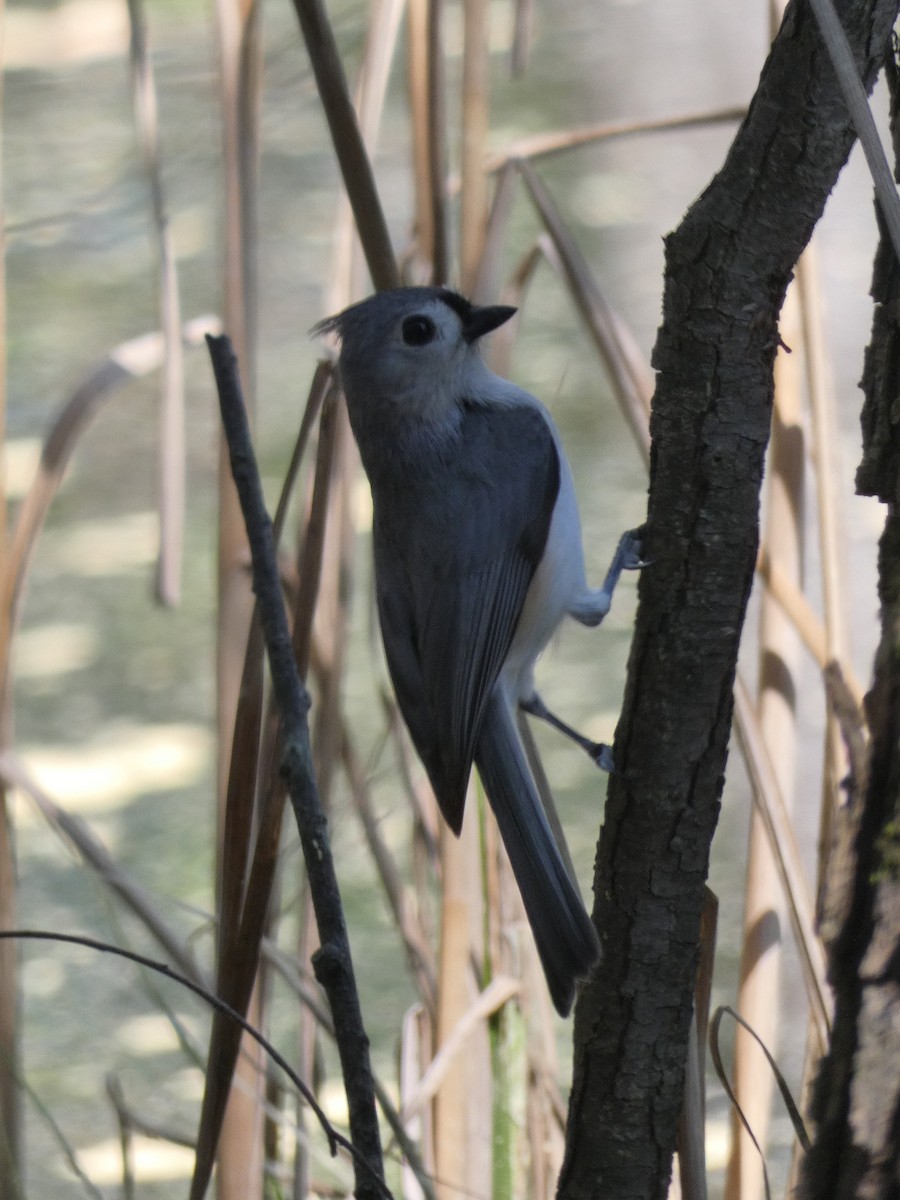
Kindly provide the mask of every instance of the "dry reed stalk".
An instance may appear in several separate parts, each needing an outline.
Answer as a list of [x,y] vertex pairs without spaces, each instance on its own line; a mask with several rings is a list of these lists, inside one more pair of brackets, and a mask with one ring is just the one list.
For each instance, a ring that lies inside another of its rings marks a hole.
[[[437,982],[433,952],[424,928],[411,908],[401,875],[393,856],[381,834],[365,773],[345,718],[339,713],[341,744],[341,762],[353,795],[354,806],[361,823],[366,841],[399,933],[405,946],[410,967],[425,1009],[433,1016],[436,1000]],[[316,674],[322,669],[317,655],[313,655],[313,663]]]
[[[494,303],[501,290],[502,255],[514,203],[518,175],[514,164],[509,164],[498,173],[495,183],[493,197],[486,217],[481,254],[469,293],[470,298],[477,304]],[[490,351],[492,364],[496,360],[498,339],[504,347],[508,347],[514,336],[508,322],[491,338]]]
[[[294,607],[293,645],[305,680],[315,644],[317,653],[317,696],[312,737],[314,771],[324,810],[329,811],[332,784],[341,760],[340,698],[348,620],[348,608],[354,544],[350,515],[350,493],[352,473],[346,410],[336,386],[323,410],[312,495],[298,553],[298,592]],[[319,943],[309,886],[304,878],[300,893],[297,951],[301,961],[307,962]],[[302,1069],[311,1078],[315,1068],[318,1027],[303,1011],[298,1022],[297,1041]],[[294,1196],[304,1196],[309,1188],[307,1155],[301,1154],[295,1163]],[[352,255],[346,261],[348,276],[354,271]],[[302,1108],[298,1113],[298,1122],[306,1120]]]
[[[374,153],[379,135],[390,71],[395,56],[404,0],[380,0],[373,7],[355,89],[353,106],[364,151],[370,158]],[[360,241],[350,197],[345,185],[337,206],[327,301],[328,312],[339,311],[359,296],[365,284],[359,261]]]
[[381,203],[340,58],[329,21],[320,0],[293,0],[297,13],[337,158],[370,273],[377,289],[398,286],[399,276]]
[[441,36],[442,0],[407,0],[408,93],[412,133],[412,164],[415,208],[414,255],[418,267],[412,272],[417,279],[421,271],[432,284],[447,282],[449,272],[449,259],[446,202],[446,147],[443,50]]
[[210,985],[190,948],[167,923],[156,908],[152,897],[131,878],[100,841],[82,818],[68,812],[43,789],[16,755],[9,751],[1,751],[0,756],[0,777],[6,787],[17,789],[29,798],[44,819],[96,874],[140,922],[183,974],[205,988]]
[[[816,505],[822,580],[826,661],[846,663],[848,640],[844,577],[843,540],[835,482],[840,476],[836,468],[837,454],[833,436],[837,423],[833,392],[829,382],[824,336],[824,321],[820,296],[821,287],[815,250],[812,244],[800,259],[796,273],[802,308],[804,342],[811,421],[813,459],[816,472]],[[827,849],[831,843],[831,823],[833,814],[841,802],[841,781],[844,775],[845,763],[837,721],[828,708],[826,720],[824,792],[819,838],[819,883],[827,870]]]
[[421,781],[421,776],[408,734],[402,721],[398,706],[392,692],[385,687],[380,690],[380,698],[388,725],[388,735],[396,751],[397,765],[403,788],[409,802],[413,817],[414,827],[420,831],[428,867],[433,870],[439,866],[439,844],[441,821],[433,793],[428,785]]
[[[244,390],[252,412],[255,389],[257,288],[256,235],[259,112],[261,100],[261,7],[253,0],[216,0],[215,10],[218,41],[220,105],[223,131],[224,201],[224,327],[231,338],[244,375]],[[216,681],[218,764],[217,908],[224,900],[221,871],[224,851],[225,810],[233,739],[252,611],[246,535],[224,441],[220,439],[218,482],[218,560],[216,658]],[[217,1180],[219,1200],[261,1200],[263,1149],[256,1113],[263,1101],[264,1065],[259,1048],[245,1038],[245,1053],[238,1058],[241,1085],[233,1089],[227,1106]],[[192,1186],[192,1200],[199,1200],[205,1193],[212,1165],[206,1158],[207,1145],[201,1141]],[[219,932],[226,941],[236,936],[236,931],[227,927]],[[258,1026],[262,1013],[248,1009],[248,1016]],[[213,1121],[208,1135],[219,1132]]]
[[[0,587],[2,594],[0,611],[0,750],[10,745],[12,716],[11,703],[10,655],[15,613],[15,597],[10,550],[6,469],[7,365],[6,257],[4,183],[3,168],[0,164],[0,455]],[[0,945],[0,1191],[11,1196],[18,1192],[20,1157],[20,1116],[17,1065],[19,1061],[18,990],[17,947],[11,939]],[[17,894],[15,847],[7,793],[4,785],[0,790],[0,930],[10,930],[16,926]],[[0,78],[0,129],[4,113],[2,82]],[[0,0],[0,20],[5,19],[5,3]]]
[[[482,895],[476,823],[470,814],[458,840],[444,827],[441,839],[442,883],[436,1043],[438,1055],[470,1011],[476,995],[473,955],[481,962]],[[453,1200],[459,1190],[474,1190],[490,1176],[487,1132],[490,1128],[489,1089],[481,1071],[489,1057],[484,1032],[465,1058],[455,1057],[443,1077],[434,1105],[435,1158],[438,1196],[443,1200]]]
[[[274,884],[285,795],[278,775],[279,745],[276,737],[268,736],[261,754],[263,721],[263,646],[261,624],[254,617],[248,638],[235,721],[232,761],[227,786],[221,867],[222,895],[219,910],[218,992],[236,1010],[248,1013]],[[209,1076],[201,1114],[195,1175],[198,1196],[223,1132],[224,1107],[234,1068],[239,1062],[240,1034],[231,1021],[216,1015],[211,1029],[209,1059],[218,1069]],[[304,447],[308,444],[316,412],[332,413],[325,427],[333,427],[334,393],[330,370],[324,366],[314,377],[294,454],[278,505],[274,533],[277,538]],[[301,642],[308,637],[316,600],[325,519],[315,521],[312,534],[307,538],[308,554],[304,579],[309,583],[295,605],[294,638]],[[322,486],[316,517],[323,516],[327,487]],[[330,456],[319,474],[330,476]],[[271,730],[271,715],[265,725]]]
[[602,295],[587,263],[560,214],[550,193],[526,161],[518,159],[517,166],[536,209],[546,228],[562,267],[563,275],[576,306],[607,368],[616,397],[645,462],[649,462],[648,404],[649,398],[648,379],[640,367],[638,356],[623,336],[624,325],[614,314]]
[[470,1039],[483,1024],[521,991],[521,982],[506,976],[497,976],[467,1004],[428,1064],[427,1068],[418,1080],[412,1093],[406,1096],[400,1116],[404,1122],[422,1113],[437,1095],[464,1051],[471,1053]]
[[411,126],[412,174],[414,193],[414,257],[418,265],[427,269],[426,279],[433,280],[432,272],[435,253],[435,235],[434,206],[431,191],[430,142],[429,135],[430,126],[429,23],[430,9],[429,0],[407,0],[406,12],[408,103]]
[[445,72],[445,53],[442,36],[444,0],[429,0],[428,43],[428,115],[430,192],[432,207],[433,242],[432,279],[435,283],[445,283],[449,279],[450,265],[450,240],[447,207],[447,130]]
[[[294,651],[306,679],[313,637],[327,647],[326,658],[318,674],[312,733],[313,767],[324,810],[330,810],[332,784],[340,762],[340,695],[346,637],[348,597],[342,586],[352,578],[352,545],[348,536],[349,481],[345,464],[348,435],[345,409],[336,392],[323,410],[313,492],[298,551],[299,586],[294,619]],[[297,951],[300,961],[307,962],[320,943],[306,876],[301,883]],[[296,1035],[301,1068],[306,1077],[314,1077],[318,1029],[305,1012],[301,1012]],[[307,1155],[299,1154],[295,1163],[294,1196],[305,1196],[309,1187]],[[306,1121],[303,1110],[298,1110],[298,1122]],[[346,265],[352,271],[352,258]]]
[[252,555],[253,584],[265,637],[274,697],[282,726],[283,751],[279,767],[295,813],[323,952],[316,962],[316,974],[327,995],[332,1013],[354,1149],[355,1188],[360,1200],[384,1194],[383,1158],[367,1036],[362,1017],[344,913],[327,831],[327,824],[315,781],[308,725],[309,695],[299,676],[285,608],[275,546],[252,446],[248,419],[241,394],[237,362],[228,338],[208,339],[234,478],[238,487]]
[[533,37],[534,13],[535,5],[533,0],[515,0],[514,9],[514,17],[513,36],[511,52],[511,71],[514,76],[518,76],[524,73],[527,68],[531,45]]
[[334,464],[340,408],[337,387],[332,385],[328,390],[322,407],[316,451],[316,466],[312,483],[312,493],[307,515],[298,536],[297,564],[297,586],[293,604],[293,646],[301,679],[307,679],[311,659],[315,616],[320,595],[322,571],[333,497],[335,468]]
[[[101,406],[119,387],[130,379],[144,377],[159,367],[163,361],[164,343],[161,333],[149,333],[124,342],[110,352],[73,392],[54,419],[45,437],[36,474],[17,511],[7,555],[7,568],[2,580],[4,608],[9,612],[12,630],[17,623],[19,607],[32,556],[52,502],[62,482],[79,437]],[[206,334],[220,331],[218,318],[200,317],[185,324],[181,334],[188,345],[200,345]],[[8,678],[4,674],[2,691],[8,687]]]
[[820,1051],[829,1043],[831,1016],[831,995],[827,982],[824,951],[816,930],[811,891],[769,754],[760,730],[753,705],[746,687],[738,677],[735,686],[735,727],[750,777],[754,800],[764,819],[769,842],[778,868],[780,884],[788,902],[788,912],[797,947],[810,1007],[811,1023]]
[[[763,819],[755,805],[750,814],[740,972],[737,1009],[763,1043],[774,1052],[780,1026],[779,995],[785,906]],[[806,458],[803,433],[801,354],[787,354],[782,348],[775,361],[775,406],[766,477],[768,493],[763,539],[769,556],[798,588],[802,585],[804,540],[803,509]],[[759,690],[757,708],[760,730],[769,752],[781,794],[792,808],[796,746],[795,702],[799,647],[796,633],[788,617],[766,589],[761,596],[759,643]],[[774,1085],[770,1072],[760,1069],[758,1044],[741,1024],[735,1030],[733,1085],[737,1101],[764,1154],[767,1145]],[[761,1159],[736,1111],[732,1108],[732,1137],[725,1192],[726,1200],[749,1200],[761,1196],[764,1184]],[[790,289],[781,313],[781,335],[787,345],[796,345],[800,319],[797,291]]]
[[[400,1039],[399,1089],[402,1120],[408,1133],[421,1148],[422,1160],[430,1175],[434,1175],[433,1131],[430,1105],[408,1117],[402,1117],[424,1074],[433,1053],[432,1033],[434,1022],[421,1005],[415,1005],[403,1015]],[[404,1163],[402,1175],[402,1195],[405,1200],[424,1200],[423,1188],[408,1164]]]
[[[841,724],[828,680],[835,677],[834,664],[841,664],[845,684],[850,673],[847,657],[849,642],[843,580],[844,574],[843,543],[835,481],[839,476],[832,433],[837,429],[837,418],[828,369],[828,357],[824,342],[824,320],[820,295],[821,286],[815,243],[811,243],[798,263],[795,274],[801,301],[816,487],[816,508],[822,581],[825,649],[830,667],[823,672],[826,694],[822,794],[818,838],[817,897],[821,898],[832,867],[831,854],[835,839],[834,825],[843,802],[842,787],[847,757]],[[807,1037],[801,1094],[802,1110],[807,1111],[809,1091],[823,1049],[810,1032]],[[790,1179],[791,1185],[796,1181],[803,1156],[799,1141],[795,1143]],[[856,710],[861,715],[863,707],[859,684],[849,683],[857,690]]]
[[487,212],[487,173],[485,168],[489,110],[489,44],[488,11],[486,0],[463,0],[464,32],[462,75],[462,123],[460,219],[460,278],[462,289],[467,295],[473,291],[480,271],[485,235]]
[[719,111],[686,114],[649,120],[630,120],[601,122],[581,129],[553,131],[534,135],[514,141],[500,154],[489,156],[485,169],[494,172],[517,160],[535,160],[597,142],[646,133],[671,132],[719,124],[740,122],[746,114],[745,107],[730,107]]
[[[756,568],[757,572],[771,594],[788,616],[798,633],[805,647],[821,670],[825,671],[833,660],[829,659],[827,637],[823,622],[814,611],[806,597],[778,565],[772,561],[764,545],[760,550]],[[849,663],[843,662],[841,667],[846,683],[858,706],[862,707],[864,689]]]
[[686,1068],[684,1105],[679,1122],[676,1145],[678,1172],[673,1174],[669,1194],[669,1200],[682,1196],[695,1200],[705,1200],[707,1193],[706,1148],[705,1058],[716,946],[718,911],[718,900],[714,893],[707,887],[701,921],[700,950],[695,991],[694,1013],[691,1024],[688,1057]]
[[160,321],[165,348],[160,391],[159,453],[160,457],[159,504],[160,520],[160,546],[157,575],[157,593],[162,604],[175,605],[180,600],[184,526],[186,457],[184,377],[178,278],[173,240],[164,197],[155,81],[147,44],[145,17],[141,0],[128,0],[131,39],[130,48],[133,100],[145,171],[150,192],[158,259]]
[[356,472],[356,456],[345,406],[337,403],[333,413],[333,427],[329,469],[326,479],[329,492],[326,508],[328,519],[324,533],[317,601],[314,614],[315,633],[321,668],[318,676],[317,701],[313,716],[313,746],[316,777],[323,805],[329,809],[333,779],[341,759],[340,706],[348,636],[356,543],[356,536],[352,518],[352,489]]

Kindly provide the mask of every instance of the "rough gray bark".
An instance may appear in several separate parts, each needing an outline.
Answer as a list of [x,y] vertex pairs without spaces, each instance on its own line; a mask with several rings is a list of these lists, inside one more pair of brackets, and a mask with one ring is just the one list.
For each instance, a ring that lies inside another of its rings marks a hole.
[[[823,926],[829,949],[829,975],[836,992],[832,1047],[821,1064],[813,1094],[812,1116],[816,1126],[814,1143],[805,1167],[802,1194],[810,1200],[844,1200],[900,1196],[900,514],[900,265],[890,244],[883,238],[876,257],[872,291],[876,306],[863,379],[866,400],[863,412],[864,456],[857,478],[858,491],[877,496],[889,507],[878,560],[882,627],[873,683],[866,705],[871,737],[870,761],[853,764],[846,809],[839,817],[836,851],[828,880]],[[893,61],[889,68],[895,153],[899,132],[900,76]]]
[[[788,9],[748,113],[721,171],[667,242],[664,312],[654,357],[658,377],[652,417],[651,482],[645,552],[654,565],[644,570],[625,701],[614,748],[619,772],[611,778],[595,878],[595,915],[604,945],[605,961],[580,997],[575,1014],[575,1068],[560,1196],[572,1200],[664,1197],[666,1193],[681,1101],[703,897],[711,839],[716,825],[730,730],[735,660],[757,552],[759,494],[770,423],[778,316],[793,266],[812,232],[854,140],[846,110],[808,5],[795,2]],[[865,82],[870,87],[886,53],[898,0],[845,0],[838,8]]]

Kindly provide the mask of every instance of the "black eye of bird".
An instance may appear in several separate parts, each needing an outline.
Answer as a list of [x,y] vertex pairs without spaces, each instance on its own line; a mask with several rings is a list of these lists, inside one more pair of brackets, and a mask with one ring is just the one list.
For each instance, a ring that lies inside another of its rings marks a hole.
[[437,331],[434,322],[428,317],[421,315],[415,315],[405,319],[402,324],[401,331],[403,342],[409,346],[423,346],[434,340]]

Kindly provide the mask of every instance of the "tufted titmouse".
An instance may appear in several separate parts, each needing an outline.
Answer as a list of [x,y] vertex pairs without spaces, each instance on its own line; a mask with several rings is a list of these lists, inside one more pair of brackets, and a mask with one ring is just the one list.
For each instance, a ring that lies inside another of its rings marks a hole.
[[479,354],[478,340],[507,321],[516,310],[504,306],[478,307],[451,290],[414,286],[379,293],[316,326],[315,333],[334,333],[340,340],[339,370],[355,438],[371,485],[377,604],[388,666],[403,715],[447,823],[459,834],[472,762],[476,763],[517,881],[556,1009],[565,1016],[570,1010],[577,980],[599,959],[598,935],[559,851],[530,772],[516,725],[517,706],[547,719],[575,737],[603,767],[612,766],[608,748],[586,741],[548,712],[534,689],[534,662],[566,614],[591,627],[605,617],[620,570],[641,566],[638,534],[623,536],[603,588],[592,591],[586,584],[579,515],[570,471],[551,417],[537,399],[489,370]]

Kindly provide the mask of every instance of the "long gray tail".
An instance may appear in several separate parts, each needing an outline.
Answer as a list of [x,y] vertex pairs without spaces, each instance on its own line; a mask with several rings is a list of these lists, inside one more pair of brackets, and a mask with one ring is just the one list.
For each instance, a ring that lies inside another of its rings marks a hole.
[[563,1017],[570,1011],[574,997],[576,980],[587,973],[600,956],[598,935],[561,857],[531,775],[510,709],[499,687],[495,688],[487,704],[474,759],[499,827],[525,907],[555,1007]]

